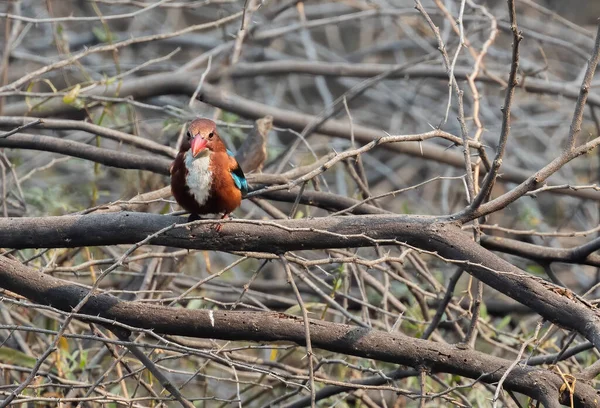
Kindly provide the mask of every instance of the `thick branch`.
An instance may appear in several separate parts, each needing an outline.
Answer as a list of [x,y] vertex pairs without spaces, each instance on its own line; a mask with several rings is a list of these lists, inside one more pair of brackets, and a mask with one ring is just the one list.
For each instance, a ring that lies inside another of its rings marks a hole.
[[[579,332],[600,349],[600,317],[590,305],[579,300],[573,293],[527,274],[474,242],[456,225],[434,217],[399,215],[367,215],[363,216],[331,217],[279,221],[235,220],[225,222],[221,231],[217,233],[213,227],[216,221],[208,220],[197,222],[192,226],[173,227],[151,240],[149,244],[208,250],[231,251],[253,251],[279,253],[296,250],[355,247],[408,243],[412,246],[436,253],[450,262],[457,263],[469,273],[490,286],[534,310],[546,319]],[[3,246],[12,248],[71,247],[138,243],[160,230],[184,222],[181,217],[122,212],[117,213],[31,218],[0,218],[0,240]]]
[[[302,318],[279,313],[194,310],[154,305],[146,303],[122,301],[109,295],[98,294],[91,297],[81,311],[92,320],[97,316],[135,327],[151,329],[157,333],[204,338],[249,341],[290,341],[301,345],[305,345],[305,332]],[[476,351],[409,337],[399,333],[392,333],[317,320],[310,320],[311,340],[314,346],[325,350],[416,367],[425,367],[434,372],[446,372],[464,376],[490,383],[497,382],[512,362]],[[68,312],[86,295],[87,289],[39,272],[5,257],[0,257],[0,284],[3,288],[26,297],[35,302],[52,306]],[[551,397],[567,404],[569,396],[566,391],[562,396],[560,391],[563,381],[559,375],[543,369],[525,366],[516,366],[509,374],[504,384],[507,389],[519,392],[536,399]],[[578,382],[575,398],[580,407],[595,406],[596,392],[591,386]]]

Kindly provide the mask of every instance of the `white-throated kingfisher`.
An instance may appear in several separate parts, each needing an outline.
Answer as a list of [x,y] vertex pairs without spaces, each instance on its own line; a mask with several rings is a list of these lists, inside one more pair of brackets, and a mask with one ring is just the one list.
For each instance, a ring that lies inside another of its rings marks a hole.
[[[241,204],[241,200],[248,193],[248,185],[244,174],[238,163],[219,136],[215,124],[212,120],[200,118],[192,121],[171,168],[171,187],[173,195],[181,207],[190,212],[189,221],[200,219],[200,215],[209,214],[224,214],[221,218],[225,218]],[[215,229],[221,230],[220,223]]]

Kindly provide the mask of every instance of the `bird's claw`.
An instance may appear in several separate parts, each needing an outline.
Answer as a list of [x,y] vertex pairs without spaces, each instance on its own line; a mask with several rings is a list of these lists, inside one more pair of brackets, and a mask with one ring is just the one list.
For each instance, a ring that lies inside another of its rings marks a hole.
[[[223,224],[221,223],[219,223],[215,225],[214,228],[216,232],[220,232],[222,230]],[[221,218],[221,220],[225,220],[230,219],[230,217],[228,213],[225,213]]]
[[190,214],[187,221],[188,223],[196,221],[201,219],[201,217],[197,214],[192,214],[194,213]]

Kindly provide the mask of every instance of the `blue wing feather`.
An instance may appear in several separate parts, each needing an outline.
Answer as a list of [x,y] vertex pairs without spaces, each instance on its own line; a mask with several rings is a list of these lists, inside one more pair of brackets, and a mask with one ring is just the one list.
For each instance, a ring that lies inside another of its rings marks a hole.
[[[244,174],[241,168],[238,163],[236,168],[231,171],[232,178],[236,186],[242,193],[242,197],[245,197],[248,192],[248,184]],[[227,149],[227,154],[232,157],[234,157],[234,153]]]
[[[242,196],[245,196],[248,192],[248,184],[246,179],[243,174],[242,172],[241,176],[237,171],[237,169],[231,172],[231,174],[234,182],[237,188],[241,190],[242,194]],[[238,168],[240,171],[241,173],[241,169]]]

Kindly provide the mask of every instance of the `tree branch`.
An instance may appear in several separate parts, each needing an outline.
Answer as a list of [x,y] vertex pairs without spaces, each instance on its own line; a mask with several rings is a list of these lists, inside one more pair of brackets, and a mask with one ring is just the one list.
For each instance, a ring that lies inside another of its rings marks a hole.
[[[204,220],[177,226],[150,240],[149,244],[218,251],[269,251],[277,254],[298,250],[409,244],[415,247],[441,257],[446,261],[462,266],[467,272],[490,286],[534,310],[548,320],[579,332],[600,350],[600,318],[593,308],[570,291],[529,275],[475,243],[456,224],[434,217],[399,215],[368,215],[356,216],[270,221],[246,220]],[[126,244],[135,244],[162,229],[183,222],[182,217],[123,212],[115,213],[51,217],[0,219],[0,242],[8,248],[54,248]],[[216,232],[212,226],[219,221],[223,223],[222,231]]]
[[[204,83],[199,99],[214,106],[240,115],[250,119],[257,119],[267,116],[272,116],[274,126],[287,127],[300,132],[316,120],[315,116],[265,105],[224,91],[212,85]],[[190,96],[195,92],[195,85],[202,72],[198,71],[176,75],[170,72],[152,75],[124,81],[119,84],[118,94],[124,97],[128,96],[138,100],[160,95],[180,94]],[[464,157],[458,152],[454,152],[433,143],[421,142],[392,144],[386,147],[396,152],[446,164],[459,168],[464,168]],[[61,98],[55,98],[45,102],[35,114],[39,118],[76,112],[76,108],[63,102]],[[318,133],[341,138],[350,139],[350,124],[340,121],[330,119],[318,128]],[[358,142],[367,143],[385,135],[381,130],[354,124],[353,129],[354,137]],[[521,183],[530,176],[530,172],[504,163],[501,181]],[[600,193],[588,190],[574,190],[566,188],[551,191],[556,193],[596,200],[600,201]],[[29,113],[29,107],[25,103],[5,106],[5,115],[17,116]],[[112,85],[107,87],[97,87],[79,96],[98,95],[111,96],[117,92],[117,85]],[[573,94],[571,86],[561,85],[555,91],[569,97]],[[600,105],[600,97],[591,93],[588,98],[589,103]],[[527,81],[528,90],[536,90],[534,78]],[[547,82],[539,80],[541,89],[547,89]],[[569,184],[557,177],[556,184]],[[445,80],[448,74],[443,73]]]
[[171,160],[155,156],[145,156],[92,146],[84,143],[48,136],[18,133],[5,138],[0,138],[0,147],[7,148],[17,148],[28,149],[58,153],[88,160],[98,163],[117,168],[146,170],[165,175],[169,175],[169,168]]
[[551,262],[574,263],[600,267],[600,255],[594,254],[590,252],[591,249],[598,250],[599,238],[577,247],[569,248],[555,248],[532,244],[514,239],[484,235],[481,238],[481,245],[490,250],[516,255],[524,258],[546,263]]
[[[134,327],[150,329],[157,333],[192,337],[247,341],[289,341],[305,346],[305,330],[302,318],[279,313],[261,312],[197,310],[160,306],[146,303],[122,301],[110,295],[98,294],[92,296],[81,310],[92,322],[96,316]],[[425,367],[434,372],[447,372],[491,383],[497,382],[511,365],[511,361],[476,351],[409,337],[399,333],[393,333],[312,319],[310,323],[312,344],[321,349],[415,367]],[[49,305],[68,312],[88,294],[86,289],[63,280],[44,274],[5,257],[0,257],[0,285],[6,289],[41,304]],[[522,393],[536,399],[551,397],[566,404],[569,399],[569,392],[560,392],[563,381],[560,376],[547,370],[526,366],[517,366],[508,373],[504,388]],[[584,383],[578,383],[574,397],[580,407],[595,407],[596,392],[594,388]]]
[[172,158],[176,157],[177,151],[172,148],[142,137],[137,136],[113,129],[83,121],[63,119],[43,119],[31,117],[12,117],[2,116],[0,119],[0,127],[24,126],[42,129],[73,130],[79,130],[83,131],[137,147],[153,153]]

